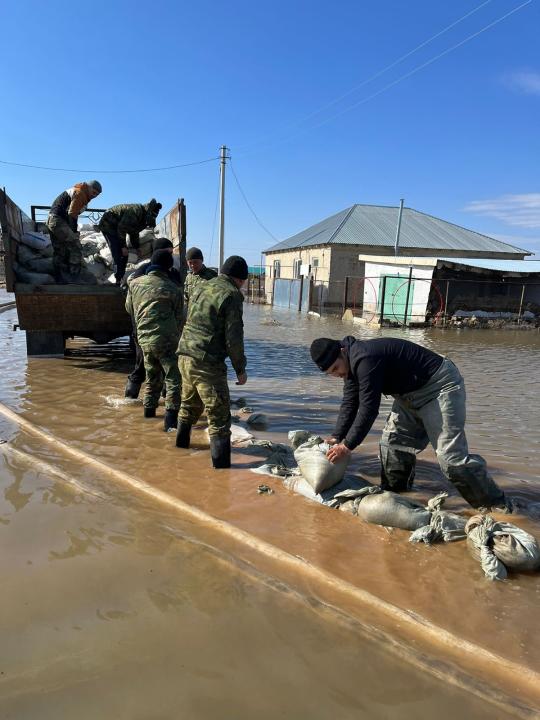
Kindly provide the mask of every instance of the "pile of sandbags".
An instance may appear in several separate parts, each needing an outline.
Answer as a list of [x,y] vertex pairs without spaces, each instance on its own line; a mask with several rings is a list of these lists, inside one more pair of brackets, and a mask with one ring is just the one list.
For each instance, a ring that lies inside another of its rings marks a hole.
[[535,570],[540,567],[540,548],[536,539],[530,534],[513,524],[501,521],[495,521],[490,515],[474,515],[467,523],[465,527],[469,549],[474,558],[480,561],[483,570],[486,577],[491,580],[503,580],[507,578],[508,570],[525,571]]
[[[104,284],[110,282],[115,283],[114,272],[115,266],[109,246],[104,236],[100,231],[93,229],[82,229],[80,235],[83,256],[86,267],[96,278],[99,284]],[[126,269],[126,276],[129,277],[139,266],[142,262],[147,263],[152,254],[152,244],[155,237],[153,229],[147,229],[140,234],[140,245],[138,254],[132,247],[128,237],[128,261]]]
[[51,284],[55,282],[54,276],[53,259],[53,250],[49,236],[43,233],[33,232],[25,232],[21,238],[21,240],[17,245],[17,256],[13,266],[16,278],[20,282],[36,285]]
[[108,244],[101,232],[92,229],[88,230],[83,229],[80,233],[80,239],[83,257],[86,268],[96,279],[99,284],[107,284],[114,269],[114,265]]

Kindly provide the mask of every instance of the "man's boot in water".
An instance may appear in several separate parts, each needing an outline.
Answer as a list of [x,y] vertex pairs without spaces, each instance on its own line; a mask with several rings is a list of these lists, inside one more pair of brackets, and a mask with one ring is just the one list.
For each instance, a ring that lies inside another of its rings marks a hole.
[[177,433],[176,438],[176,447],[188,449],[190,445],[191,425],[185,422],[181,421],[178,425]]
[[225,437],[221,436],[212,436],[210,439],[210,449],[213,467],[216,469],[229,468],[231,467],[231,445],[230,436]]
[[139,395],[141,384],[133,382],[131,379],[128,379],[125,388],[125,397],[132,399],[137,399]]
[[170,409],[166,409],[164,419],[164,431],[166,432],[177,427],[178,419],[178,410]]
[[144,407],[144,418],[155,418],[156,416],[156,408],[148,407]]

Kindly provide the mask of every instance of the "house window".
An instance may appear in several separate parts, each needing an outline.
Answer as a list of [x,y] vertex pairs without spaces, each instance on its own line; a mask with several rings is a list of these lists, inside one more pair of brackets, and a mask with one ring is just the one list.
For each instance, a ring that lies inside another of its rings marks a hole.
[[319,258],[317,257],[312,257],[311,260],[311,264],[313,269],[318,268],[319,266]]
[[300,278],[302,261],[301,259],[297,259],[294,261],[293,272],[293,277],[296,279]]
[[273,277],[276,279],[280,278],[280,274],[281,266],[280,260],[274,260],[273,265]]

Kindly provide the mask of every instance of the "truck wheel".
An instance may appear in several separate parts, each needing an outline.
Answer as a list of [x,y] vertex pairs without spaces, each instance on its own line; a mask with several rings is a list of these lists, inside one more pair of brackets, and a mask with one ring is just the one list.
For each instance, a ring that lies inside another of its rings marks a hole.
[[64,356],[65,340],[63,332],[36,331],[26,331],[27,356]]

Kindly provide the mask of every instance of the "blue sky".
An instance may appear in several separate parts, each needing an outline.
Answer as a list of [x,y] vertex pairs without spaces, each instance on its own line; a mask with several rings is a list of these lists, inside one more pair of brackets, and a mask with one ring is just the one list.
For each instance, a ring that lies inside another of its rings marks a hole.
[[[123,1],[79,3],[23,1],[5,3],[2,8],[0,150],[1,160],[61,168],[126,169],[159,167],[216,157],[223,143],[231,149],[232,163],[247,199],[266,228],[280,240],[356,202],[397,206],[402,196],[407,205],[540,253],[540,188],[538,183],[540,83],[540,57],[538,49],[539,4],[534,0],[486,30],[525,0],[455,0],[451,3],[416,0],[338,1],[332,4],[316,1],[157,2],[141,4]],[[212,240],[218,184],[218,161],[171,171],[121,174],[53,172],[0,164],[0,183],[24,210],[31,204],[48,204],[64,188],[81,179],[99,178],[105,189],[98,203],[105,207],[121,202],[144,202],[154,195],[168,208],[180,195],[187,201],[189,245],[200,245],[212,265],[217,257],[217,227]],[[242,253],[252,265],[274,240],[257,224],[228,171],[225,254]],[[379,72],[470,12],[469,16],[383,73]],[[475,33],[480,33],[457,48],[449,50]]]

